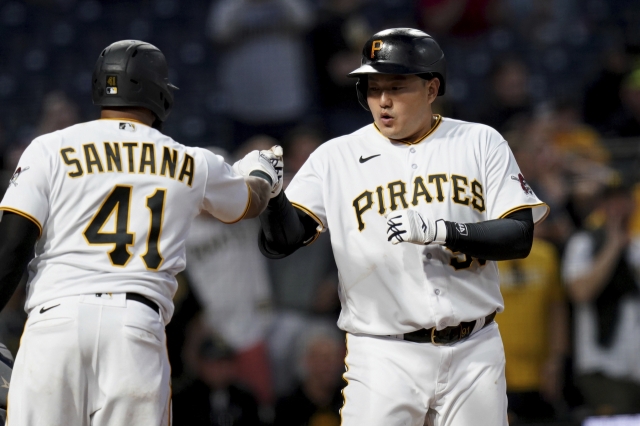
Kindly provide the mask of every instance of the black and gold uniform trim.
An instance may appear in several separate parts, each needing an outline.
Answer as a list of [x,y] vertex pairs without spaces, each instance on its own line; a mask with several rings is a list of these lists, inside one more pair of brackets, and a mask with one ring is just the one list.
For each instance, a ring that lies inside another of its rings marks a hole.
[[310,209],[300,204],[294,202],[290,202],[292,206],[302,211],[313,219],[321,228],[320,230],[316,230],[315,236],[308,240],[304,242],[304,245],[307,246],[315,242],[320,235],[322,230],[324,230],[326,227],[317,215],[313,213]]
[[541,218],[537,221],[534,223],[539,223],[545,220],[547,216],[548,216],[550,212],[550,208],[546,203],[542,202],[540,203],[529,205],[523,205],[515,207],[502,214],[497,218],[500,219],[504,218],[517,211],[525,209],[547,206],[546,212],[542,218]]
[[311,211],[311,210],[304,206],[300,204],[295,202],[291,202],[292,205],[305,213],[310,216],[320,225],[322,229],[325,229],[326,227],[318,216]]
[[[414,145],[418,144],[434,133],[439,126],[442,121],[442,116],[439,114],[434,114],[433,116],[436,120],[436,121],[426,134],[419,138],[417,141],[413,142],[402,140],[389,139],[394,142],[397,142],[409,145]],[[384,136],[378,127],[374,122],[373,124],[374,128],[383,136],[388,139],[385,135]]]
[[223,221],[219,219],[222,223],[229,224],[233,224],[238,222],[242,220],[246,215],[250,207],[252,200],[252,193],[251,189],[248,184],[245,180],[246,187],[247,185],[248,193],[247,202],[243,213],[242,214],[238,219],[228,222]]
[[27,213],[17,209],[9,207],[2,206],[0,209],[1,211],[5,211],[20,215],[21,216],[26,218],[33,222],[39,229],[40,234],[39,237],[41,236],[43,232],[43,228],[39,221],[34,217]]

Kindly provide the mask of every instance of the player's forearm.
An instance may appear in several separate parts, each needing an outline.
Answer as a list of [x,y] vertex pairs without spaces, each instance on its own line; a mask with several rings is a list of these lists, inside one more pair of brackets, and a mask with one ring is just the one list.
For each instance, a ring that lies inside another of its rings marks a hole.
[[271,184],[264,179],[260,177],[248,176],[245,180],[251,192],[251,203],[245,217],[247,219],[254,218],[260,215],[266,208],[269,202],[271,190]]
[[528,256],[532,246],[534,225],[530,208],[516,212],[505,218],[475,223],[459,224],[455,222],[445,221],[447,234],[445,246],[455,252],[460,252],[480,259],[497,261],[523,258]]
[[0,222],[0,312],[11,298],[20,281],[28,263],[33,255],[33,249],[36,241],[39,235],[39,230],[37,226],[28,219],[12,213],[4,212],[3,216]]
[[281,258],[290,254],[303,245],[305,230],[304,226],[296,210],[282,191],[279,195],[271,200],[260,218],[262,228],[259,242],[260,250],[266,257],[273,258]]

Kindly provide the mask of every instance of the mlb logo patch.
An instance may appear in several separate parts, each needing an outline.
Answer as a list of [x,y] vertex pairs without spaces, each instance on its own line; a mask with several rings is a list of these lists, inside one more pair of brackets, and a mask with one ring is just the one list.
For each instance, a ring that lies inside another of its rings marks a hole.
[[124,122],[120,122],[119,125],[119,129],[121,130],[125,130],[131,132],[135,132],[136,130],[135,125],[132,123]]
[[115,75],[108,75],[106,78],[106,93],[110,95],[114,95],[118,93],[117,86],[117,76]]

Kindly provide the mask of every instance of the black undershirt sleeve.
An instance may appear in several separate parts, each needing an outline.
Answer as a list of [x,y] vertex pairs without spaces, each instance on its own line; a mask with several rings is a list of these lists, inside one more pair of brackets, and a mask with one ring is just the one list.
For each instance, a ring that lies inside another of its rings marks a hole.
[[[453,251],[486,260],[507,260],[527,257],[532,246],[534,226],[531,209],[527,208],[515,212],[504,218],[482,222],[461,224],[456,222],[444,221],[447,228],[446,246]],[[272,199],[266,209],[260,216],[262,228],[259,237],[259,248],[263,255],[272,259],[284,258],[310,242],[317,236],[318,223],[305,213],[293,206],[282,191],[279,196]]]
[[455,252],[460,252],[472,257],[480,259],[497,261],[524,258],[528,256],[532,246],[534,225],[531,208],[527,208],[514,212],[504,218],[475,223],[460,223],[445,221],[447,229],[447,234],[445,246]]
[[275,259],[284,258],[315,239],[318,233],[317,229],[318,223],[308,215],[291,204],[283,190],[279,195],[271,199],[265,211],[260,215],[261,227],[259,238],[259,247],[262,254],[268,258]]
[[0,223],[0,311],[3,309],[10,299],[18,286],[28,263],[33,256],[34,248],[36,242],[39,236],[39,228],[34,222],[20,215],[4,211]]

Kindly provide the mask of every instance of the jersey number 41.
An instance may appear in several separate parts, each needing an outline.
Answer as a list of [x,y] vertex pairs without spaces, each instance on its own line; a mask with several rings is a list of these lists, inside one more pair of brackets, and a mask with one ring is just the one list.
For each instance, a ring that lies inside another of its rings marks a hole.
[[[105,199],[85,230],[83,234],[88,244],[93,245],[112,245],[113,249],[107,253],[113,266],[125,267],[133,256],[127,248],[135,244],[135,233],[129,231],[129,222],[132,187],[127,185],[116,185]],[[150,212],[150,221],[146,253],[141,256],[147,268],[151,270],[157,270],[164,260],[159,251],[159,240],[161,235],[167,189],[156,189],[155,193],[146,198],[146,205]],[[115,214],[115,229],[111,232],[105,231],[104,227]]]

